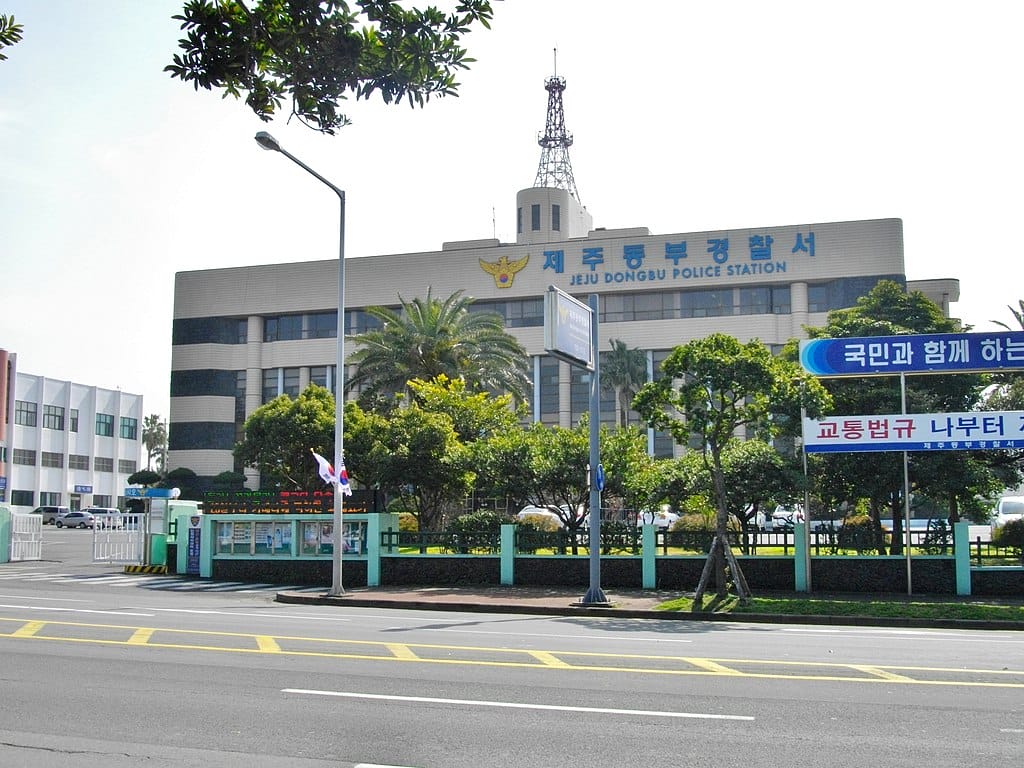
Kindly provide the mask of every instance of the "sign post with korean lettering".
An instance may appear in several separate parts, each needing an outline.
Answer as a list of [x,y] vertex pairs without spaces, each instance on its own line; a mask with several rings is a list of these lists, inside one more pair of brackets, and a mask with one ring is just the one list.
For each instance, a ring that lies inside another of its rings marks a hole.
[[968,373],[1024,370],[1024,331],[1010,332],[948,334],[924,334],[893,336],[838,338],[804,340],[800,341],[800,363],[808,373],[823,377],[943,373]]
[[981,450],[1024,448],[1024,411],[926,414],[900,414],[826,417],[818,420],[804,419],[802,426],[804,448],[807,453],[894,451]]

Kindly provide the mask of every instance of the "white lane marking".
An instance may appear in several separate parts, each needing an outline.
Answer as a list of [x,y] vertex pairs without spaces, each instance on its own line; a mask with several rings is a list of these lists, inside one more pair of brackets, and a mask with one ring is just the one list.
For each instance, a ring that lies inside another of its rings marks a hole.
[[1012,728],[1002,728],[998,731],[1002,733],[1024,734],[1024,729]]
[[219,615],[233,617],[237,616],[246,617],[298,619],[306,620],[334,622],[349,622],[349,618],[333,616],[329,617],[310,615],[253,613],[227,610],[223,611],[217,610],[184,609],[149,607],[136,607],[128,606],[137,610],[145,610],[157,612],[178,613],[205,615]]
[[7,599],[20,599],[40,601],[53,601],[79,603],[91,603],[96,601],[86,599],[54,598],[39,597],[34,595],[30,596],[20,595],[14,595],[0,594],[0,598]]
[[128,612],[121,610],[104,610],[75,608],[52,606],[10,605],[0,604],[0,608],[41,611],[46,611],[70,613],[102,614],[122,616],[129,616],[152,617],[156,614],[148,613],[140,613]]
[[378,764],[361,763],[353,766],[353,768],[414,768],[410,766],[401,766]]
[[475,700],[447,699],[428,697],[402,696],[335,691],[327,691],[307,689],[290,689],[282,689],[283,693],[347,698],[420,703],[459,705],[500,708],[603,714],[628,715],[647,717],[659,717],[683,719],[699,719],[745,721],[755,721],[754,717],[750,716],[644,710],[637,710],[557,705],[530,704],[524,703]]
[[[455,628],[445,628],[423,627],[419,631],[464,634],[493,635],[499,635],[503,637],[538,637],[576,640],[581,639],[593,639],[593,635],[553,633],[535,633],[500,631],[474,630],[466,630]],[[635,641],[661,643],[694,643],[693,639],[675,638],[645,637],[623,637],[599,635],[603,640],[620,641]]]
[[798,634],[826,634],[834,636],[847,636],[851,637],[864,636],[881,636],[918,641],[922,639],[939,639],[945,641],[972,643],[1008,643],[1017,644],[1024,642],[1024,638],[1019,638],[1013,635],[987,634],[980,636],[974,634],[976,630],[962,630],[958,632],[931,630],[851,629],[781,628],[777,631]]

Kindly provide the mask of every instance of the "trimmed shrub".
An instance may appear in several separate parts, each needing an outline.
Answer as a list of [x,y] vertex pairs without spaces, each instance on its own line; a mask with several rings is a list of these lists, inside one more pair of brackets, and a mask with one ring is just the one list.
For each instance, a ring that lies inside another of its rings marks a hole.
[[1013,550],[1016,555],[1020,556],[1024,555],[1024,518],[1009,521],[993,530],[992,542],[998,546],[1003,547]]

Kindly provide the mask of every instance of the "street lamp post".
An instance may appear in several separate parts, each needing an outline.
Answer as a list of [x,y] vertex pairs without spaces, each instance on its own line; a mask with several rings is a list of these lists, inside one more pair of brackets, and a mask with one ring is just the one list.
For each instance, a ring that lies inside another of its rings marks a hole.
[[[334,191],[340,201],[340,222],[338,268],[337,354],[335,386],[336,391],[334,468],[339,472],[343,464],[343,418],[345,370],[344,343],[344,325],[345,302],[344,286],[345,264],[345,192],[283,148],[275,138],[265,131],[260,131],[254,136],[257,143],[265,149],[279,152]],[[330,594],[336,597],[345,594],[342,582],[342,553],[343,547],[342,524],[343,496],[339,483],[334,483],[333,528],[332,584]]]

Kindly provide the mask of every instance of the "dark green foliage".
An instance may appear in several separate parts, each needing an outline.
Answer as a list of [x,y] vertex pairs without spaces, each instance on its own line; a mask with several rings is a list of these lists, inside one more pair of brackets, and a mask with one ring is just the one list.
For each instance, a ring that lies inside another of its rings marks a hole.
[[877,548],[879,533],[875,523],[869,515],[855,515],[844,520],[837,533],[838,544],[841,549],[854,550],[862,554]]
[[461,552],[479,551],[494,552],[498,550],[500,543],[500,531],[503,524],[510,522],[506,516],[490,510],[481,510],[458,517],[451,523],[451,530],[457,534]]
[[265,122],[273,118],[288,98],[291,102],[291,114],[311,128],[330,134],[349,123],[348,116],[338,111],[339,103],[350,97],[366,99],[377,92],[386,104],[407,101],[410,106],[423,106],[432,96],[457,96],[456,72],[474,62],[458,44],[476,22],[487,28],[493,14],[489,0],[461,0],[454,13],[446,15],[432,6],[422,10],[386,0],[354,0],[348,3],[306,0],[255,0],[250,8],[239,0],[190,0],[176,18],[187,35],[178,42],[181,51],[165,69],[174,78],[239,98],[244,91],[246,105]]
[[1024,518],[1009,521],[994,530],[993,542],[999,546],[1010,548],[1018,555],[1024,554]]
[[161,474],[147,469],[145,470],[140,470],[134,473],[127,478],[128,485],[135,485],[152,486],[161,481]]

